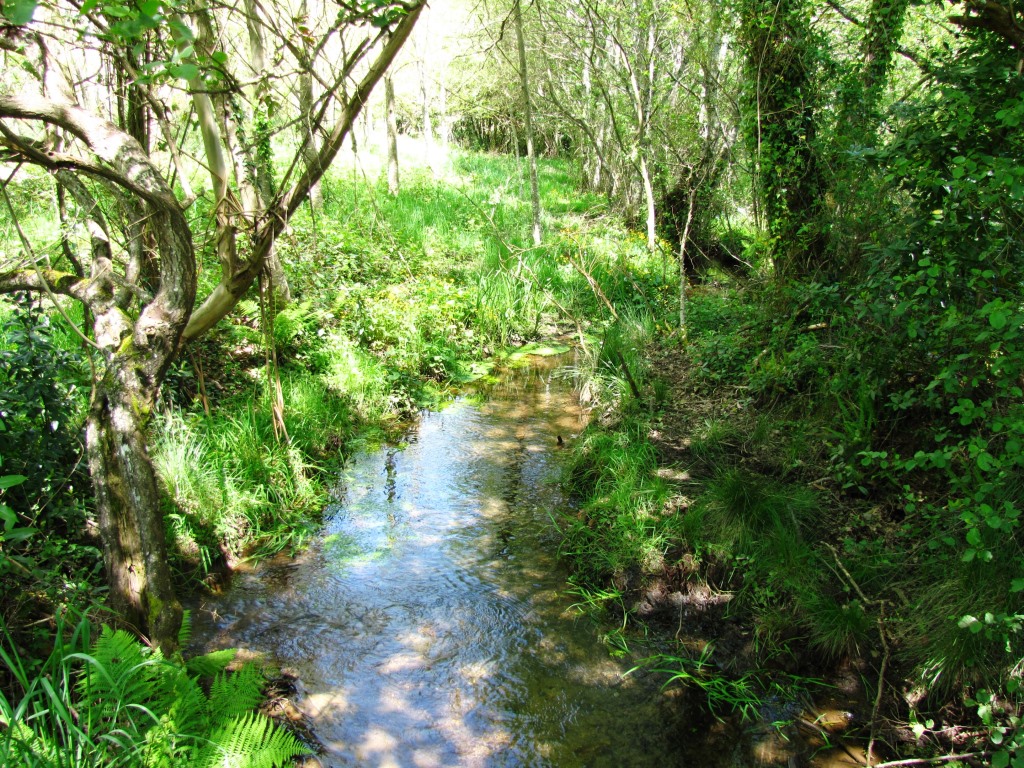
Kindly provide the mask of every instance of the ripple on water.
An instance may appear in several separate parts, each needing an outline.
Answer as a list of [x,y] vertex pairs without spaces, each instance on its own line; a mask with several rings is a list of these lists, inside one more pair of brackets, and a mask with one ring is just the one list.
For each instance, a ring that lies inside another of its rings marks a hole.
[[583,423],[570,392],[543,370],[514,375],[509,387],[493,389],[481,405],[460,401],[438,413],[426,414],[402,443],[354,458],[343,470],[343,498],[327,511],[322,537],[310,552],[290,562],[275,562],[237,578],[228,594],[203,606],[196,634],[208,646],[241,645],[268,652],[299,673],[302,706],[328,750],[323,762],[330,766],[651,766],[688,764],[678,731],[665,727],[671,705],[657,694],[657,680],[622,678],[629,664],[611,659],[590,625],[570,615],[563,574],[556,562],[547,516],[563,503],[557,485],[556,436],[577,433]]

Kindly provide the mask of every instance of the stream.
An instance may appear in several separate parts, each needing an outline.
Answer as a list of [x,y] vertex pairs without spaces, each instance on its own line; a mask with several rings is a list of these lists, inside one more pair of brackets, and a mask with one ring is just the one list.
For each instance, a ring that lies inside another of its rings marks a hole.
[[236,576],[226,594],[205,600],[194,615],[197,648],[238,647],[266,653],[298,678],[297,703],[326,749],[319,758],[324,766],[416,767],[467,766],[742,766],[737,739],[719,738],[715,747],[688,722],[680,699],[660,693],[660,676],[624,673],[636,662],[612,658],[595,625],[574,609],[564,569],[557,561],[558,538],[549,518],[567,505],[559,486],[560,436],[569,442],[585,424],[569,383],[559,376],[558,361],[546,359],[505,375],[501,382],[420,417],[401,443],[355,455],[343,469],[338,500],[327,509],[321,535],[309,550],[296,558],[279,558]]

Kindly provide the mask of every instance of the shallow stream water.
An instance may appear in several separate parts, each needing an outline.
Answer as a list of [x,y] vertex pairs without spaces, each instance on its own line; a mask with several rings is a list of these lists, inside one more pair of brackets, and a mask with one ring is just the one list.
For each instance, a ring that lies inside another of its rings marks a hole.
[[625,674],[633,663],[612,658],[595,625],[573,609],[550,518],[567,504],[559,488],[559,436],[568,441],[583,428],[583,418],[571,390],[550,361],[536,366],[509,373],[502,382],[421,417],[402,443],[355,455],[342,472],[339,501],[328,509],[321,536],[308,552],[295,559],[273,561],[236,577],[226,595],[206,600],[196,614],[196,639],[203,648],[240,647],[266,653],[297,674],[300,706],[327,751],[319,757],[325,766],[417,767],[464,766],[743,766],[732,748],[712,747],[687,723],[682,703],[659,692],[660,678]]

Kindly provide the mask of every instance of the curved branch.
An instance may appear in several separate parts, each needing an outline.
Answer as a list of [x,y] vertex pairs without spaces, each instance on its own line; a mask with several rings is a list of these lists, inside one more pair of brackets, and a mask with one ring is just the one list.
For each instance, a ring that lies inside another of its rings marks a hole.
[[417,0],[411,9],[394,27],[387,41],[352,95],[347,99],[341,114],[319,153],[316,162],[310,164],[300,178],[273,203],[263,224],[255,236],[253,255],[245,267],[229,277],[225,277],[196,310],[192,313],[183,337],[186,342],[202,336],[230,311],[256,278],[275,242],[290,217],[301,204],[336,156],[343,142],[374,88],[394,59],[411,32],[425,4],[425,0]]
[[22,291],[44,292],[48,288],[55,293],[70,296],[87,304],[87,298],[89,280],[71,273],[52,269],[40,268],[39,270],[27,269],[19,269],[0,272],[0,294]]
[[111,123],[72,104],[57,102],[36,94],[0,94],[0,117],[41,121],[64,129],[81,139],[98,157],[109,165],[109,169],[80,158],[49,152],[31,158],[32,162],[43,162],[48,156],[55,167],[85,170],[105,177],[158,206],[177,208],[177,200],[137,141]]
[[16,134],[0,122],[0,133],[5,138],[0,144],[10,151],[9,159],[27,162],[54,172],[65,171],[80,171],[119,185],[136,195],[153,203],[150,197],[151,193],[146,189],[131,183],[128,179],[107,167],[84,158],[55,151],[35,140]]
[[[151,217],[150,227],[158,245],[160,270],[159,291],[143,309],[134,325],[133,341],[146,360],[147,374],[159,378],[169,365],[193,306],[196,287],[196,264],[190,229],[178,202],[169,186],[138,142],[115,125],[71,103],[49,99],[39,94],[0,94],[0,118],[38,121],[61,128],[81,139],[92,153],[106,164],[101,165],[91,160],[60,155],[60,163],[55,159],[48,160],[51,165],[96,173],[144,200],[150,209]],[[30,145],[28,151],[35,154],[32,161],[44,164],[51,153],[40,155]],[[4,134],[11,141],[11,132],[7,129]]]

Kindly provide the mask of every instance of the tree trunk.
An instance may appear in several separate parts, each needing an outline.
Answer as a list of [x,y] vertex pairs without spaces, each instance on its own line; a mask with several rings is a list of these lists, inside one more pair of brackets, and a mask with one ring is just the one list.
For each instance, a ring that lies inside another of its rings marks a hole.
[[398,196],[400,189],[400,183],[397,138],[397,125],[395,113],[395,98],[393,81],[391,75],[386,75],[384,79],[387,139],[387,169],[388,191],[391,196]]
[[535,246],[540,246],[542,242],[541,217],[541,211],[536,156],[534,142],[534,131],[532,119],[532,110],[526,59],[520,0],[516,0],[514,8],[517,46],[520,75],[520,82],[524,103],[525,128],[526,132],[526,145],[530,179],[530,190],[532,210],[532,238]]
[[819,46],[811,30],[807,0],[744,0],[741,4],[740,28],[750,80],[757,85],[748,104],[756,119],[756,136],[751,136],[758,196],[768,229],[774,239],[773,250],[776,275],[782,281],[797,280],[831,268],[824,260],[829,235],[821,211],[825,188],[824,176],[817,153],[816,136],[818,92],[810,77]]
[[421,59],[418,63],[420,79],[422,134],[424,145],[424,159],[426,164],[432,168],[433,156],[433,129],[431,119],[429,93],[427,75],[427,65],[425,59]]
[[656,223],[657,225],[655,194],[646,156],[646,148],[640,148],[640,170],[644,195],[646,212],[647,249],[653,253],[657,246]]
[[145,416],[155,399],[155,386],[144,384],[129,356],[120,355],[95,389],[87,421],[86,442],[89,467],[93,482],[111,607],[168,654],[175,649],[182,620],[182,607],[175,594],[167,556],[164,524],[156,474],[146,449]]
[[[304,143],[302,154],[304,164],[308,172],[321,173],[316,167],[317,155],[313,130],[314,116],[314,79],[312,69],[314,65],[310,43],[303,37],[302,52],[303,56],[299,63],[301,68],[297,81],[300,118],[302,122],[301,139]],[[309,193],[309,203],[314,210],[319,210],[323,204],[322,184],[318,181],[311,186]],[[306,0],[302,0],[299,9],[299,16],[304,19],[308,19],[308,6]]]
[[909,0],[872,0],[865,26],[865,33],[861,46],[861,67],[844,87],[839,126],[847,138],[857,144],[868,144],[874,141],[880,116],[878,105],[888,79],[894,53],[900,43]]

